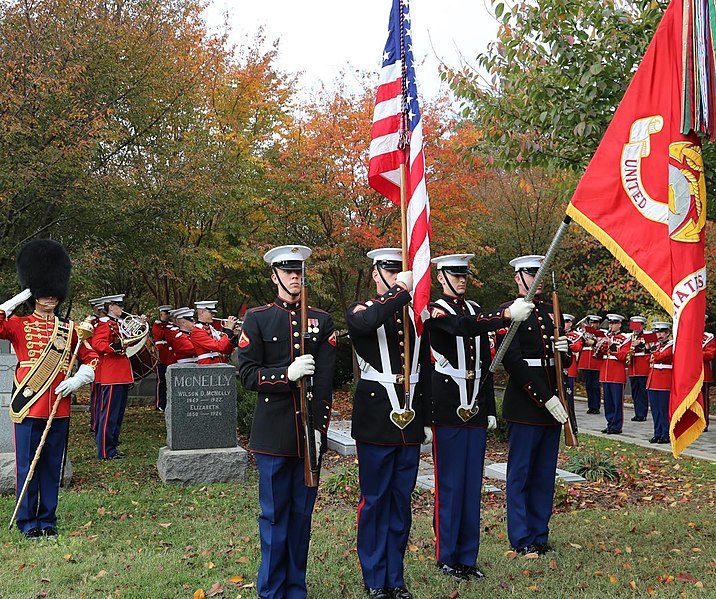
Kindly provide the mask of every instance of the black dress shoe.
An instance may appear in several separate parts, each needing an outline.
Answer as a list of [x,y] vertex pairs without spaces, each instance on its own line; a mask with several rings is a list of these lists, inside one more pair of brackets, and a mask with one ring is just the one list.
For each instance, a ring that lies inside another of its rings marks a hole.
[[49,538],[54,538],[58,537],[58,532],[57,528],[53,527],[48,527],[41,530],[42,535]]
[[653,436],[653,437],[649,439],[649,443],[657,443],[659,441],[659,437]]
[[606,428],[601,430],[601,432],[604,434],[608,434],[610,429],[609,428]]
[[484,580],[487,576],[482,572],[475,566],[461,566],[461,571],[470,578],[477,580]]
[[413,599],[413,596],[405,586],[400,586],[402,587],[389,588],[388,591],[393,599]]
[[668,444],[670,443],[670,439],[668,438],[661,438],[656,442],[659,444]]
[[464,571],[462,566],[458,565],[452,566],[454,565],[446,564],[441,562],[437,562],[437,566],[443,574],[452,578],[459,581],[468,581],[468,575]]
[[638,422],[643,422],[647,420],[646,417],[641,417],[635,416],[631,418],[631,421]]
[[606,434],[622,434],[622,430],[610,429],[609,428],[606,432]]
[[37,528],[33,528],[22,532],[23,536],[27,539],[36,540],[42,537],[42,532]]
[[366,588],[367,594],[370,599],[391,599],[391,595],[383,588]]
[[596,409],[588,409],[587,411],[587,415],[588,414],[598,415],[600,412],[600,410]]
[[518,550],[517,552],[523,555],[532,554],[540,554],[539,548],[536,544],[531,544]]

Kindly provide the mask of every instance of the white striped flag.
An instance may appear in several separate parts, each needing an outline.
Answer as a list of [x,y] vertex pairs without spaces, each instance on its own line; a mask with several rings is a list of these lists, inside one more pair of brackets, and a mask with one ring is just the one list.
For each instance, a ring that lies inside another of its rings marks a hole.
[[373,119],[369,157],[369,185],[396,205],[400,206],[400,164],[406,164],[406,181],[408,249],[408,264],[413,273],[414,282],[413,307],[419,332],[421,328],[421,314],[426,313],[430,295],[430,249],[429,244],[431,236],[430,211],[425,178],[425,164],[423,146],[422,124],[417,94],[408,0],[392,0],[388,38],[385,47]]

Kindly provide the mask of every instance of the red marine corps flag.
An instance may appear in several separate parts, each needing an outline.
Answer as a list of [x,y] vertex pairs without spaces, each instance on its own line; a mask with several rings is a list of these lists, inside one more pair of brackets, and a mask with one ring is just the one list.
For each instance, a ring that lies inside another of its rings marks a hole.
[[[644,58],[572,198],[566,213],[594,236],[638,279],[673,318],[674,360],[669,412],[672,449],[676,456],[700,435],[705,427],[701,390],[703,379],[701,354],[706,296],[706,277],[704,251],[704,226],[706,218],[706,195],[700,140],[693,130],[713,134],[713,74],[714,54],[708,26],[710,15],[706,0],[673,0],[667,9]],[[706,33],[692,24],[706,23]]]
[[[414,281],[413,305],[416,318],[416,329],[421,332],[420,315],[427,307],[430,297],[430,211],[425,178],[425,162],[423,148],[422,122],[418,101],[412,45],[412,38],[408,0],[392,0],[388,39],[385,45],[373,119],[369,157],[369,185],[396,205],[405,204],[403,242],[408,254],[408,268],[413,271]],[[401,178],[401,164],[405,174]]]

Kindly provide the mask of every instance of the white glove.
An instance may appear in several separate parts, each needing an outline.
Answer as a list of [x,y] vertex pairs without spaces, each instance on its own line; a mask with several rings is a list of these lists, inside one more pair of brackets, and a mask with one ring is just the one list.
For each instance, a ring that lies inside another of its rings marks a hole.
[[523,298],[517,298],[509,307],[511,320],[517,322],[523,322],[528,318],[534,309],[534,305],[532,302],[528,302]]
[[565,337],[559,337],[554,343],[554,347],[555,351],[558,351],[562,353],[567,353],[569,350],[569,340]]
[[496,416],[488,415],[487,418],[487,430],[495,430],[497,427],[497,420]]
[[0,305],[0,310],[4,311],[7,318],[11,315],[15,308],[31,297],[31,293],[30,289],[26,289],[21,292],[5,302]]
[[55,391],[58,397],[63,397],[69,395],[84,385],[93,382],[95,377],[95,372],[90,366],[82,364],[79,368],[77,372],[74,376],[65,379],[56,387]]
[[296,358],[289,366],[287,370],[287,375],[290,381],[295,381],[305,376],[313,375],[315,371],[315,362],[314,357],[310,354],[305,354]]
[[316,459],[320,458],[321,452],[322,438],[322,434],[320,430],[316,429],[314,429],[314,435],[316,455]]
[[424,435],[424,439],[423,443],[428,444],[432,443],[433,437],[433,435],[431,427],[423,427]]
[[545,406],[553,417],[561,424],[563,424],[567,421],[568,417],[567,413],[561,403],[558,397],[554,396],[545,403]]
[[402,271],[397,274],[396,279],[396,283],[401,284],[408,291],[413,291],[413,276],[412,271]]

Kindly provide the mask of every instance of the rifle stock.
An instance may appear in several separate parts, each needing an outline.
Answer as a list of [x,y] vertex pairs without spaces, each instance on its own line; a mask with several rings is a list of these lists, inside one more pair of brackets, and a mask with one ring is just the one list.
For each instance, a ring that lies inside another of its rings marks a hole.
[[[304,376],[300,382],[300,403],[301,417],[304,434],[304,480],[307,487],[318,487],[320,466],[316,448],[316,434],[313,421],[313,377]],[[309,337],[308,328],[308,289],[306,281],[304,265],[300,300],[301,304],[301,324],[300,351],[301,355],[306,354],[305,339]]]
[[[558,396],[560,401],[568,416],[564,426],[565,445],[569,447],[575,447],[580,445],[573,429],[570,416],[571,412],[566,396],[564,381],[564,374],[562,362],[562,357],[560,351],[555,351],[555,366]],[[559,338],[559,325],[561,321],[561,311],[559,305],[559,299],[557,290],[556,281],[553,273],[553,288],[552,297],[554,324],[554,332],[553,334],[555,343]]]

